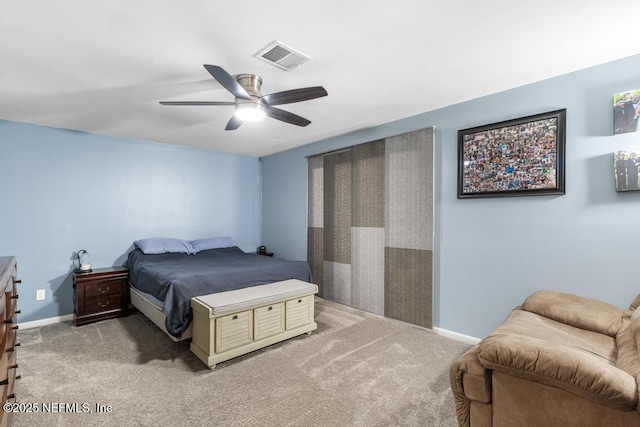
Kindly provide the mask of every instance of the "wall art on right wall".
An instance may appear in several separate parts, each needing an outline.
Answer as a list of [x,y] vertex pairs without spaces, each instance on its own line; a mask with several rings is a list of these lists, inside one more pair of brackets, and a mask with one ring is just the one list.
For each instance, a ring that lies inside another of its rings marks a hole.
[[458,199],[468,198],[543,195],[563,195],[565,191],[565,167],[566,109],[562,109],[457,131],[458,133]]
[[640,115],[640,89],[634,89],[614,94],[613,99],[613,126],[614,134],[619,134],[632,132],[636,132],[638,128],[638,118]]
[[640,153],[640,148],[639,150],[629,151],[619,151],[614,154],[614,169],[616,188],[616,192],[636,191],[640,190],[639,185]]

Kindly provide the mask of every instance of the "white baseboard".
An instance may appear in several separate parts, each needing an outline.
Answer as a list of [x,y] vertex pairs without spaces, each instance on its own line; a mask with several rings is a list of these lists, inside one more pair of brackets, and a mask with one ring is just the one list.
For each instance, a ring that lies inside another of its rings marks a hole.
[[73,314],[69,314],[67,315],[54,317],[38,320],[27,322],[18,322],[20,329],[27,329],[44,326],[46,325],[65,322],[67,321],[71,321],[75,318]]
[[[19,322],[20,329],[28,329],[58,323],[69,321],[73,321],[74,317],[73,313],[67,315],[54,317],[28,322]],[[436,334],[472,345],[479,343],[481,339],[451,331],[437,327],[433,327],[433,330]]]
[[434,327],[433,330],[436,334],[469,344],[474,345],[480,342],[482,340],[477,338],[470,336],[454,332],[445,329]]

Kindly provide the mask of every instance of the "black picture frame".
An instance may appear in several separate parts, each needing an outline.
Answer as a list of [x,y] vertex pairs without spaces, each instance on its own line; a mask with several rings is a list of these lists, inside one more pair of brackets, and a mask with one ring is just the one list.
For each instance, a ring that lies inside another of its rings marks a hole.
[[458,131],[458,199],[471,198],[546,195],[565,195],[566,108],[553,111],[471,128]]

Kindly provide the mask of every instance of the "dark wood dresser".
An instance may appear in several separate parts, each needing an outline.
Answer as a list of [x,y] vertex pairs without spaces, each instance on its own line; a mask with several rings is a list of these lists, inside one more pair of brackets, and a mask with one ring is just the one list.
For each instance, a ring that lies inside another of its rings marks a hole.
[[[0,285],[3,295],[0,301],[0,311],[3,321],[0,327],[0,334],[1,340],[0,347],[1,351],[0,366],[0,381],[2,404],[15,402],[14,387],[15,379],[19,378],[16,373],[18,367],[17,360],[17,348],[20,344],[16,342],[18,325],[17,324],[17,303],[18,295],[16,285],[21,282],[17,278],[17,261],[15,257],[11,256],[0,257]],[[0,411],[0,426],[10,426],[12,422],[12,413],[8,412]]]
[[74,300],[74,314],[76,327],[101,320],[126,316],[128,312],[128,269],[121,267],[96,268],[89,272],[73,272]]

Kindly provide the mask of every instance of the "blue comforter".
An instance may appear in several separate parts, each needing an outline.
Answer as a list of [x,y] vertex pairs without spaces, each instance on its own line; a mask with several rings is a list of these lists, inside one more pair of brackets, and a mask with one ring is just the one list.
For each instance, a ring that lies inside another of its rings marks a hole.
[[162,310],[166,317],[165,325],[168,332],[177,337],[187,328],[192,318],[189,300],[193,297],[291,279],[297,279],[311,283],[311,272],[308,264],[303,261],[290,261],[244,252],[236,247],[205,250],[193,255],[174,253],[148,255],[136,248],[129,254],[126,264],[130,271],[130,284],[137,289],[153,296],[163,302]]

